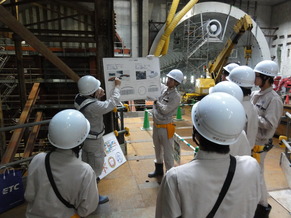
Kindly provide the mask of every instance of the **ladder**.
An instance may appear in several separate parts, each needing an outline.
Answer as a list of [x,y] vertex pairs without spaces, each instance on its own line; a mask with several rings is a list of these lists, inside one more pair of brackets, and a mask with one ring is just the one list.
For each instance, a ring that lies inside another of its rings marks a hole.
[[5,47],[1,46],[0,47],[0,72],[8,60],[9,58],[9,57],[5,52]]
[[[18,84],[13,81],[15,81],[15,77],[11,75],[8,76],[4,79],[11,82],[6,82],[0,85],[1,96],[1,98],[2,104],[13,91],[17,85]],[[4,46],[0,46],[0,73],[3,68],[8,60],[10,56],[5,53],[5,48]],[[1,90],[5,90],[3,91],[1,91]]]

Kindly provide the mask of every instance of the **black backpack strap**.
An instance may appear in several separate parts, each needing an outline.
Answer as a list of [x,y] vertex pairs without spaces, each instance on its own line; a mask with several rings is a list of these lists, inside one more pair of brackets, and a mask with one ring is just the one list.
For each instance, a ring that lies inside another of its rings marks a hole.
[[229,188],[233,178],[235,172],[236,166],[236,158],[231,155],[230,156],[230,164],[227,176],[224,183],[222,188],[220,192],[216,202],[214,206],[210,212],[207,216],[206,218],[210,218],[214,217],[215,214],[219,207],[227,192]]
[[62,197],[58,190],[53,178],[49,161],[49,157],[52,152],[51,152],[47,153],[47,154],[45,158],[45,165],[47,174],[52,187],[56,195],[59,199],[65,206],[69,208],[72,208],[77,209],[74,207],[75,206],[71,204]]
[[75,108],[81,112],[83,112],[86,107],[95,102],[96,102],[96,99],[89,98],[85,96],[81,96],[79,93],[75,98],[74,102],[75,106]]

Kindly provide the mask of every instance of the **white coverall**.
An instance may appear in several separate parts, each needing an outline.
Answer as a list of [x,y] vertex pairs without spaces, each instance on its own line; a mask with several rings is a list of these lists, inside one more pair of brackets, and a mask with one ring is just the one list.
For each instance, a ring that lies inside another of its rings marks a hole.
[[242,104],[245,110],[247,119],[247,122],[244,130],[245,130],[247,137],[249,141],[250,147],[252,149],[254,147],[258,130],[258,114],[257,110],[255,106],[250,100],[250,96],[244,96]]
[[238,140],[234,143],[230,145],[230,154],[234,156],[239,155],[239,156],[246,155],[252,156],[251,155],[251,150],[250,145],[248,139],[244,130],[243,130],[239,137],[238,136]]
[[53,177],[57,187],[62,197],[70,203],[74,205],[77,210],[76,212],[75,209],[66,207],[57,197],[49,181],[45,167],[45,159],[46,153],[40,153],[33,158],[28,169],[27,183],[24,197],[28,203],[26,213],[26,218],[61,218],[59,217],[69,218],[77,213],[79,216],[84,217],[95,211],[98,205],[99,195],[97,187],[95,173],[89,164],[85,163],[76,157],[72,150],[56,149],[50,156],[50,164]]
[[179,106],[181,97],[179,93],[176,88],[168,89],[168,87],[163,84],[161,86],[161,96],[158,98],[156,103],[154,104],[152,112],[154,124],[153,127],[153,140],[156,158],[155,162],[162,164],[164,160],[165,164],[166,170],[168,170],[173,167],[174,163],[173,152],[173,137],[168,139],[168,132],[166,128],[157,128],[156,124],[160,125],[161,124],[168,124],[173,122],[172,116],[176,114],[178,106]]
[[259,145],[263,145],[267,143],[269,139],[273,138],[275,132],[279,124],[281,117],[283,114],[283,104],[282,100],[278,94],[274,91],[272,87],[269,87],[269,88],[263,91],[259,91],[259,90],[252,92],[251,98],[251,102],[256,106],[258,113],[258,133],[256,139],[256,144]]
[[[274,91],[272,87],[270,87],[263,91],[257,90],[252,92],[251,97],[251,102],[256,106],[258,113],[258,131],[256,139],[256,145],[264,146],[268,141],[269,139],[273,138],[275,131],[279,124],[281,117],[283,113],[283,103],[279,95]],[[264,160],[266,156],[267,152],[262,152],[264,153],[260,153],[260,158],[261,176],[263,180],[264,189],[263,193],[263,200],[259,203],[267,208],[268,204],[267,200],[268,196],[267,190],[264,178]]]
[[[103,138],[104,130],[103,115],[111,111],[119,104],[120,96],[120,88],[115,87],[110,98],[104,101],[99,100],[88,96],[83,96],[83,98],[91,102],[86,106],[86,101],[78,101],[79,98],[81,98],[79,94],[75,97],[75,108],[81,111],[88,120],[91,126],[89,136],[90,136],[92,131],[99,134],[96,140],[88,137],[84,142],[82,150],[82,160],[87,163],[91,165],[95,172],[97,177],[102,173],[105,155],[104,150],[104,143]],[[82,107],[85,106],[85,108]]]
[[[158,195],[156,209],[156,218],[174,218],[178,217],[189,218],[205,218],[212,209],[216,201],[226,177],[230,163],[230,159],[229,154],[220,154],[212,152],[207,152],[200,150],[196,155],[194,160],[186,164],[175,167],[168,171],[162,181]],[[233,218],[250,218],[254,216],[257,204],[261,197],[261,178],[259,174],[260,170],[259,165],[255,159],[249,156],[236,156],[237,165],[234,176],[228,191],[214,217]]]

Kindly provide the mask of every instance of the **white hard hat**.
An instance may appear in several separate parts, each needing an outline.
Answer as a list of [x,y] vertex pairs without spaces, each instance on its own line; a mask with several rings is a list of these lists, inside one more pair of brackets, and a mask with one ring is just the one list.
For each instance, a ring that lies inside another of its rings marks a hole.
[[181,83],[183,80],[184,76],[182,72],[183,71],[181,71],[177,69],[174,69],[170,71],[167,75],[167,77],[169,77],[173,79],[179,83]]
[[87,96],[92,94],[96,92],[99,88],[101,84],[101,82],[94,77],[89,75],[88,75],[81,77],[78,81],[78,85],[79,93],[84,96]]
[[83,114],[77,110],[71,109],[66,109],[56,114],[51,120],[49,124],[48,131],[48,139],[50,143],[54,146],[58,148],[65,149],[70,149],[75,147],[81,144],[87,137],[90,130],[90,124]]
[[273,77],[277,76],[279,69],[277,63],[273,61],[269,60],[265,60],[260,62],[255,66],[254,71],[259,73],[265,75],[272,77]]
[[229,76],[226,77],[226,79],[230,81],[235,83],[241,87],[253,87],[255,82],[255,73],[253,69],[247,66],[238,66],[230,72]]
[[206,96],[199,102],[196,103],[192,108],[191,116],[193,124],[196,130],[204,137],[210,141],[222,145],[228,145],[232,144],[236,142],[243,129],[245,125],[246,119],[245,111],[241,103],[234,97],[226,93],[218,92]]
[[232,82],[228,81],[222,81],[217,84],[211,89],[209,91],[210,94],[218,92],[222,92],[227,93],[233,96],[238,99],[241,103],[243,100],[243,92],[241,88],[236,84]]
[[229,73],[235,68],[239,66],[239,65],[235,63],[231,63],[227,65],[222,68],[227,71]]

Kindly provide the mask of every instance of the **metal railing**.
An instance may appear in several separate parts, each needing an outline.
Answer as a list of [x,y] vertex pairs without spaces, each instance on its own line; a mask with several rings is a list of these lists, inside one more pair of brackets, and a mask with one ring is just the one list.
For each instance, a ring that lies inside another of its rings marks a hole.
[[290,142],[291,144],[290,131],[291,119],[291,115],[288,111],[287,113],[286,111],[285,116],[287,119],[286,132],[287,130],[285,139],[282,139],[280,143],[280,144],[285,146],[285,151],[281,153],[280,161],[280,165],[285,176],[288,184],[289,188],[291,188],[291,149]]
[[8,131],[17,129],[22,128],[34,126],[36,125],[47,124],[51,121],[49,120],[44,120],[42,121],[30,123],[21,124],[13,126],[5,127],[0,128],[0,132],[4,131]]
[[0,170],[2,170],[8,168],[9,168],[16,165],[20,165],[26,162],[30,162],[33,158],[35,156],[31,156],[31,157],[21,159],[21,160],[14,161],[6,164],[1,164],[0,166]]
[[285,116],[287,118],[286,131],[286,135],[287,141],[286,139],[282,139],[282,144],[284,144],[286,148],[285,149],[285,154],[287,158],[290,163],[290,168],[291,166],[291,144],[290,146],[291,140],[290,128],[291,122],[291,115],[288,111],[287,113],[286,111]]

